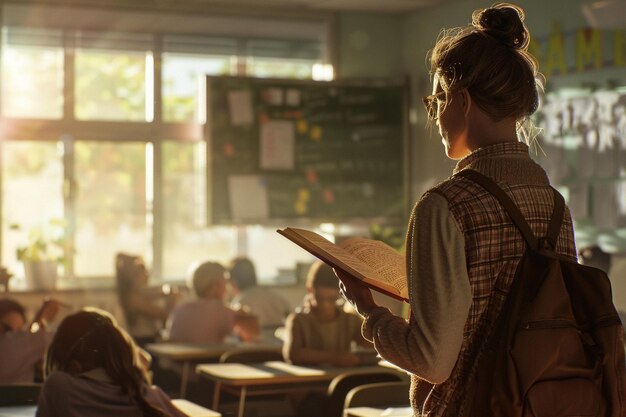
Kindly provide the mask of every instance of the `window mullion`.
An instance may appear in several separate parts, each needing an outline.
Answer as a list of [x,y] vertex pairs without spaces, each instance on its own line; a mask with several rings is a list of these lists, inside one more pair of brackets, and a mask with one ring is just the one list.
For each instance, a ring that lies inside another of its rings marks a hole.
[[[75,163],[74,140],[71,131],[61,137],[63,172],[64,177],[62,194],[63,196],[63,209],[66,226],[65,232],[67,237],[67,245],[65,249],[65,254],[66,260],[64,274],[66,279],[74,279],[74,254],[76,226],[76,182],[74,164]],[[72,123],[75,119],[74,113],[75,57],[75,40],[74,31],[64,29],[63,34],[63,72],[64,76],[63,95],[63,121],[67,123]]]
[[61,145],[63,150],[62,156],[63,170],[64,177],[62,195],[63,193],[64,217],[66,222],[65,233],[68,238],[65,253],[66,260],[65,264],[64,279],[75,279],[74,268],[74,255],[76,226],[76,213],[77,183],[75,178],[74,139],[68,135],[63,138]]
[[153,142],[152,163],[153,168],[152,213],[152,252],[153,258],[152,271],[153,277],[159,280],[163,280],[163,259],[164,255],[163,250],[163,213],[162,190],[163,186],[162,147],[163,140],[161,127],[162,123],[162,50],[163,40],[161,35],[154,35],[153,60],[153,95],[154,99],[153,106],[153,112],[154,118],[152,122],[154,126],[153,131],[157,136]]
[[63,35],[64,53],[64,75],[63,98],[64,102],[63,109],[63,120],[67,122],[75,121],[74,107],[75,99],[74,94],[75,88],[75,35],[73,31],[65,30]]

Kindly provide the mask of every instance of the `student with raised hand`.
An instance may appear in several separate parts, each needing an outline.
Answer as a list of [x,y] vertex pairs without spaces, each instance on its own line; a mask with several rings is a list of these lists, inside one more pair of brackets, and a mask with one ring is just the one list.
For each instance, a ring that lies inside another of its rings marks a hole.
[[115,257],[116,280],[116,286],[119,302],[124,314],[127,330],[137,343],[142,346],[156,340],[170,312],[178,300],[177,292],[165,294],[161,291],[148,291],[147,287],[149,279],[149,274],[142,257],[119,252]]
[[349,367],[359,365],[361,361],[358,355],[352,352],[354,344],[372,347],[361,335],[361,318],[354,314],[346,313],[338,303],[340,296],[338,285],[338,280],[331,267],[317,260],[311,267],[308,274],[306,284],[307,294],[304,307],[291,314],[287,319],[285,331],[285,341],[283,347],[283,355],[285,360],[297,364],[305,364],[318,365],[326,364]]
[[197,299],[178,306],[172,313],[167,321],[165,335],[168,340],[174,342],[204,344],[217,344],[225,342],[230,336],[236,336],[245,342],[258,340],[260,329],[257,317],[244,309],[236,310],[229,307],[225,304],[225,298],[227,291],[227,280],[225,276],[226,271],[223,266],[215,262],[204,262],[195,268],[191,276],[190,283],[196,293]]
[[[383,358],[409,372],[412,380],[410,396],[414,410],[419,415],[459,415],[460,410],[470,405],[462,402],[476,385],[475,363],[492,322],[487,318],[497,316],[501,307],[501,291],[507,291],[526,248],[524,239],[496,199],[476,183],[462,176],[452,176],[424,194],[413,210],[408,228],[406,257],[411,313],[408,321],[377,305],[368,289],[351,276],[339,272],[344,295],[364,318],[363,333]],[[495,181],[515,203],[529,222],[536,237],[546,233],[554,205],[554,196],[546,172],[529,157],[528,137],[522,129],[538,105],[537,61],[528,53],[530,35],[524,23],[524,12],[519,6],[501,3],[488,8],[474,11],[471,25],[443,31],[430,55],[433,94],[423,98],[429,115],[437,125],[447,157],[458,161],[453,174],[471,168]],[[576,258],[572,220],[566,208],[555,251],[573,262]]]
[[264,329],[273,330],[283,325],[286,317],[290,314],[292,309],[290,303],[279,293],[269,288],[258,285],[255,267],[253,263],[249,258],[243,257],[237,257],[231,261],[228,271],[229,275],[229,281],[233,290],[234,295],[231,301],[232,308],[245,307],[259,318],[260,326]]
[[186,415],[172,405],[170,400],[164,392],[157,387],[151,386],[143,359],[131,337],[118,326],[111,315],[99,309],[86,309],[68,316],[61,322],[47,351],[45,362],[45,379],[37,407],[36,417],[62,416],[67,417],[138,417],[182,417]]
[[0,299],[0,384],[35,383],[36,376],[41,374],[41,365],[47,347],[53,335],[47,330],[47,324],[55,318],[59,310],[60,304],[57,300],[45,300],[28,326],[25,309],[19,302],[8,298]]

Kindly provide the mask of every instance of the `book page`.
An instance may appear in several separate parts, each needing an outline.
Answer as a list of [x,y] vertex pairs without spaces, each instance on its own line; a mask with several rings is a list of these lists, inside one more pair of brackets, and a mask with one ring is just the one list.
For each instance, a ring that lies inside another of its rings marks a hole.
[[333,243],[316,233],[302,229],[289,228],[293,231],[320,248],[328,255],[343,263],[358,273],[357,276],[362,279],[368,276],[374,275],[376,272],[368,265],[341,247]]
[[[349,239],[339,245],[333,243],[314,232],[303,229],[291,228],[277,231],[328,264],[347,273],[359,279],[372,288],[387,295],[404,301],[408,300],[408,289],[404,271],[405,269],[403,256],[389,246],[381,242],[363,238],[355,238]],[[349,250],[343,247],[345,245]]]
[[368,275],[368,278],[386,283],[396,289],[399,294],[405,294],[407,282],[404,257],[398,251],[381,241],[355,237],[346,240],[339,245],[374,270],[374,275]]

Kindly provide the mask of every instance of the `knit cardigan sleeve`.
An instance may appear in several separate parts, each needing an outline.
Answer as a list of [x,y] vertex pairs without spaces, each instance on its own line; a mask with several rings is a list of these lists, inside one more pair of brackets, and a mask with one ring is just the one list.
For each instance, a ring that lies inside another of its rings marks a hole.
[[365,338],[372,341],[382,358],[411,373],[432,383],[442,383],[449,377],[458,357],[463,339],[463,331],[472,300],[471,289],[467,271],[463,234],[449,209],[447,200],[439,194],[429,192],[417,204],[412,214],[407,237],[407,271],[411,311],[411,316],[408,321],[394,315],[387,309],[380,307],[372,310],[365,318],[362,329]]

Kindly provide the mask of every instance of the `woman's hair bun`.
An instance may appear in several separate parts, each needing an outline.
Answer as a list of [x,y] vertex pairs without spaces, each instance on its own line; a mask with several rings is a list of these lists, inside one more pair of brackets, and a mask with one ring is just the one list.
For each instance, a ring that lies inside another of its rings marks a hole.
[[512,48],[521,49],[526,49],[529,42],[528,32],[523,22],[524,18],[524,13],[522,9],[515,5],[507,3],[498,3],[489,8],[477,10],[472,14],[472,25],[477,29],[493,37],[504,44]]

